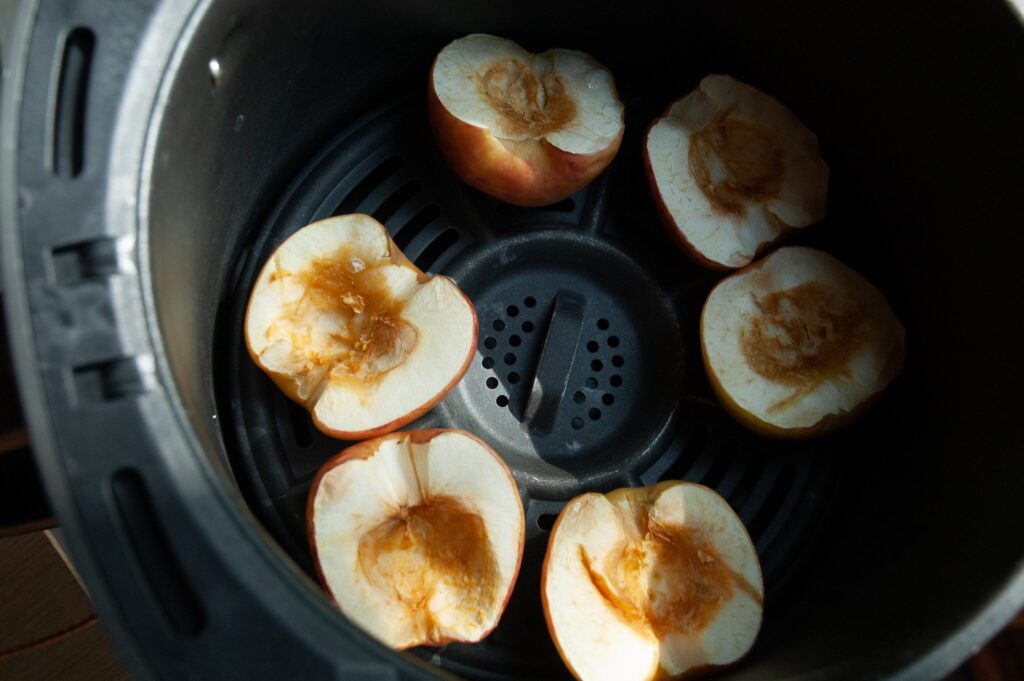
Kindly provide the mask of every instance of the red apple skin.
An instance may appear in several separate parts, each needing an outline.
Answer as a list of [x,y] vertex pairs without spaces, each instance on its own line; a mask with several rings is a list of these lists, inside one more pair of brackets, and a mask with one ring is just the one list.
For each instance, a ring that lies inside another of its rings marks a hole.
[[[406,437],[414,444],[422,444],[428,442],[437,436],[447,433],[458,433],[468,437],[482,445],[499,463],[514,487],[518,489],[513,476],[507,465],[491,446],[472,433],[458,429],[443,429],[439,428],[390,433],[383,436],[357,443],[347,448],[324,463],[317,473],[311,486],[306,505],[307,537],[318,579],[329,600],[341,611],[341,608],[329,587],[320,564],[315,539],[314,502],[319,486],[326,473],[338,466],[350,461],[367,459],[373,456],[380,444],[388,440]],[[478,639],[470,640],[450,638],[417,642],[395,649],[402,650],[420,645],[439,646],[454,642],[461,643],[473,643],[484,639],[493,632],[507,607],[520,571],[525,543],[525,512],[520,502],[519,506],[521,530],[517,560],[508,589],[499,608],[499,615],[493,627],[482,634]]]
[[663,114],[650,123],[644,135],[643,146],[643,158],[645,171],[660,221],[676,243],[690,259],[699,265],[708,269],[726,272],[747,266],[766,252],[779,246],[790,236],[799,230],[786,225],[776,218],[776,224],[782,229],[776,238],[759,246],[750,260],[739,266],[731,266],[709,259],[687,239],[682,229],[671,214],[656,182],[648,151],[648,138],[654,126],[668,116],[671,105]]
[[[704,318],[707,308],[706,302],[700,318],[701,353],[705,371],[715,395],[727,413],[742,426],[761,436],[773,439],[788,440],[800,440],[816,438],[830,433],[849,425],[863,416],[885,391],[882,389],[869,396],[850,411],[838,414],[828,414],[812,426],[800,428],[783,428],[762,420],[739,405],[722,385],[717,375],[713,370],[707,354],[707,348],[703,333],[704,325]],[[904,346],[902,342],[888,359],[884,374],[892,377],[890,383],[902,372],[905,356]],[[761,268],[766,260],[762,259],[722,279],[708,295],[708,299],[727,280]]]
[[440,101],[434,88],[432,68],[428,96],[428,113],[439,148],[448,165],[463,182],[480,191],[507,203],[527,207],[545,206],[569,197],[587,185],[609,165],[621,145],[622,131],[607,148],[592,154],[574,154],[561,150],[544,140],[503,141],[486,129],[468,124],[453,116]]
[[[359,431],[348,431],[333,429],[325,425],[318,419],[310,405],[297,395],[297,385],[292,375],[268,370],[261,362],[259,356],[252,347],[246,334],[246,348],[251,358],[273,381],[288,397],[308,410],[314,424],[318,430],[331,437],[344,440],[360,440],[379,436],[397,430],[423,415],[443,400],[462,378],[470,366],[477,346],[472,345],[464,362],[451,381],[436,394],[419,407],[407,414],[375,428]],[[393,264],[406,267],[414,271],[420,283],[425,283],[432,278],[417,267],[408,259],[388,234],[389,254]],[[478,320],[474,304],[456,284],[456,289],[466,301],[471,311],[473,320],[472,338],[478,338]],[[247,328],[252,305],[251,293],[243,328]],[[257,281],[263,277],[264,270],[271,265],[273,258],[269,258],[257,277]]]

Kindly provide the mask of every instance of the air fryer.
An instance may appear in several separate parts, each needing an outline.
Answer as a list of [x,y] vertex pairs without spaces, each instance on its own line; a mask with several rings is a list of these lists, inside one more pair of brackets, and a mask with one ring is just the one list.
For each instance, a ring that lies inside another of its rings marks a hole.
[[[1024,511],[1018,318],[1021,306],[1024,37],[1018,16],[1003,2],[800,2],[556,3],[35,0],[22,3],[5,57],[2,142],[3,262],[11,343],[37,458],[75,561],[118,649],[134,672],[147,678],[567,679],[539,610],[539,570],[552,522],[566,501],[578,493],[682,478],[715,487],[737,511],[757,544],[766,582],[766,621],[753,652],[722,679],[933,679],[951,670],[1024,604]],[[375,215],[419,268],[452,276],[476,304],[480,322],[477,354],[458,388],[412,427],[463,427],[490,442],[514,470],[527,513],[527,543],[521,575],[499,628],[483,642],[392,653],[334,611],[313,577],[303,509],[314,471],[346,444],[323,436],[248,358],[241,333],[244,307],[257,270],[282,239],[313,220],[351,211]],[[780,98],[816,133],[831,171],[827,219],[793,240],[835,254],[879,286],[907,329],[906,371],[860,423],[825,438],[799,443],[761,439],[726,417],[707,386],[696,323],[706,294],[721,276],[686,261],[659,224],[642,168],[641,139],[649,122],[708,73],[730,73]],[[446,169],[426,119],[426,80],[434,54],[449,41],[473,31],[507,36],[535,51],[561,46],[587,51],[611,69],[626,109],[626,131],[619,156],[595,182],[564,202],[533,209],[511,207],[468,188]]]

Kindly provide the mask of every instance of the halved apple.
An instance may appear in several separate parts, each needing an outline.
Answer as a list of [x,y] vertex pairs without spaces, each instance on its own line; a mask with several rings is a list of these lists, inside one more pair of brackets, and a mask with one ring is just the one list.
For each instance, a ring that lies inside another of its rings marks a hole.
[[489,446],[471,434],[456,430],[427,430],[395,433],[354,445],[327,462],[320,470],[310,492],[307,515],[310,541],[320,580],[343,614],[384,643],[398,650],[413,646],[479,641],[493,631],[509,599],[520,565],[526,535],[522,502],[509,469]]
[[448,277],[426,275],[406,259],[379,222],[364,214],[329,218],[302,228],[278,247],[263,268],[250,295],[245,325],[246,344],[253,359],[289,397],[309,409],[318,428],[329,435],[344,439],[359,439],[393,431],[427,411],[447,394],[467,370],[476,346],[477,320],[473,305]]
[[707,75],[698,88],[671,105],[666,113],[649,127],[644,147],[645,165],[656,204],[669,231],[698,263],[716,269],[739,268],[749,263],[760,252],[790,232],[821,220],[825,216],[828,168],[820,154],[816,136],[776,99],[727,75]]
[[582,681],[646,681],[651,679],[678,678],[690,672],[733,663],[749,651],[761,626],[763,585],[758,556],[742,522],[720,496],[708,487],[674,480],[649,487],[618,489],[606,495],[588,493],[571,500],[561,513],[551,533],[542,576],[542,597],[547,623],[554,642],[571,672]]
[[624,128],[623,111],[610,72],[584,52],[556,49],[534,55],[510,40],[483,34],[473,34],[449,43],[438,55],[431,70],[428,99],[429,114],[440,149],[450,167],[467,184],[502,201],[523,206],[541,206],[563,200],[589,183],[611,162],[620,145]]
[[786,247],[720,282],[708,297],[701,316],[701,341],[705,367],[713,388],[725,408],[745,426],[763,435],[790,438],[819,436],[852,421],[900,373],[904,358],[904,330],[882,294],[858,274],[827,253],[804,247]]

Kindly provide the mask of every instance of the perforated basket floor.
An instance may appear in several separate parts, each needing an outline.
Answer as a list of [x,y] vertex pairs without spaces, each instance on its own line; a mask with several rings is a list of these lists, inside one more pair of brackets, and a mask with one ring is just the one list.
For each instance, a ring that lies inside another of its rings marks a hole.
[[471,678],[568,678],[545,627],[539,596],[540,569],[550,527],[565,502],[580,493],[682,478],[713,487],[727,499],[748,527],[763,563],[768,607],[778,598],[825,515],[835,440],[795,444],[763,440],[742,430],[721,411],[710,392],[699,357],[698,318],[707,293],[720,276],[692,266],[677,250],[656,220],[640,161],[640,130],[629,127],[619,157],[598,181],[566,201],[539,210],[510,207],[465,187],[447,169],[434,146],[422,100],[399,102],[367,116],[336,137],[301,172],[239,259],[216,338],[225,371],[218,378],[218,403],[234,471],[252,508],[288,553],[312,575],[304,515],[307,491],[318,466],[347,445],[317,432],[304,409],[288,400],[251,361],[243,345],[242,322],[250,288],[263,262],[283,240],[306,224],[335,214],[369,213],[385,224],[398,245],[422,270],[451,275],[475,303],[480,321],[477,353],[464,379],[440,406],[409,427],[462,427],[488,440],[513,468],[527,515],[527,547],[513,597],[498,629],[482,643],[416,651],[441,666]]

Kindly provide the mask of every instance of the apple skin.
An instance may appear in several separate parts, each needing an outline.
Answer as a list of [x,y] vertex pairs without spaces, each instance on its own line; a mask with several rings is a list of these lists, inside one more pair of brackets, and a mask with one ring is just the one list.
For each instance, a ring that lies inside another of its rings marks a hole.
[[451,114],[437,96],[433,82],[432,67],[428,95],[428,113],[438,146],[447,164],[463,182],[480,191],[507,203],[527,207],[550,205],[571,196],[589,183],[606,168],[615,156],[621,144],[622,131],[608,147],[592,154],[575,154],[564,151],[543,140],[503,141],[486,129],[465,123]]
[[[706,302],[700,317],[701,354],[705,371],[715,395],[727,413],[742,426],[755,433],[767,438],[783,440],[796,440],[811,439],[831,433],[856,421],[871,408],[886,389],[881,389],[866,398],[852,410],[837,414],[828,414],[811,426],[800,428],[782,428],[759,418],[739,405],[725,389],[711,367],[704,338],[704,318],[707,308]],[[901,346],[889,357],[884,374],[894,378],[902,372],[905,356]],[[730,279],[759,269],[766,260],[763,259],[722,279],[708,295],[708,300],[717,288]]]
[[[314,500],[320,484],[326,473],[338,466],[350,461],[371,458],[381,442],[408,437],[411,443],[420,444],[428,442],[437,436],[447,433],[458,433],[472,439],[484,447],[501,466],[513,486],[518,490],[518,486],[508,466],[490,445],[475,435],[464,430],[436,428],[401,432],[393,432],[383,436],[357,443],[343,450],[323,464],[314,478],[306,503],[307,537],[318,580],[330,601],[341,611],[341,608],[330,589],[321,567],[315,540]],[[493,627],[485,632],[479,639],[467,640],[454,638],[450,639],[423,641],[395,649],[402,650],[420,645],[439,646],[449,643],[472,643],[482,640],[491,634],[497,626],[509,602],[520,572],[525,544],[525,512],[521,503],[518,506],[520,513],[520,527],[519,548],[517,561],[511,577],[508,589],[499,608],[499,615]]]
[[[348,431],[333,429],[321,423],[308,403],[297,395],[298,385],[290,374],[271,371],[265,368],[246,337],[246,348],[251,358],[272,380],[285,395],[308,410],[316,428],[328,436],[343,440],[361,440],[375,437],[397,430],[423,415],[445,398],[464,376],[472,361],[476,348],[475,344],[472,345],[465,360],[450,382],[422,405],[405,415],[375,428],[359,431]],[[393,264],[406,267],[414,271],[420,283],[424,283],[432,278],[413,264],[395,243],[388,233],[389,255]],[[474,304],[456,284],[456,289],[466,301],[472,314],[473,324],[472,338],[478,338],[478,319]],[[252,297],[251,294],[242,328],[248,328],[248,322],[252,307]],[[259,281],[263,276],[265,271],[273,262],[272,256],[267,261],[254,281]]]
[[[541,580],[541,600],[546,624],[557,651],[570,673],[579,681],[584,681],[570,663],[561,646],[551,617],[547,594],[547,582],[553,543],[551,539],[558,531],[564,515],[564,510],[583,496],[590,494],[601,495],[591,492],[576,497],[569,501],[560,513],[550,532],[548,545],[542,565]],[[722,665],[710,664],[693,668],[682,674],[673,677],[667,674],[657,662],[646,681],[687,681],[727,671],[739,665],[747,656],[753,648],[753,643],[747,651],[733,662]],[[653,499],[665,489],[679,483],[705,488],[717,494],[714,490],[698,483],[692,483],[684,481],[666,480],[647,487],[646,493]],[[633,488],[620,488],[602,496],[612,498],[617,494],[621,496],[630,492]],[[758,633],[762,627],[764,615],[762,607],[760,620],[758,624]],[[760,572],[763,568],[758,560],[757,567]]]
[[707,258],[689,241],[669,210],[658,186],[650,160],[647,143],[650,133],[654,126],[664,119],[675,102],[673,102],[663,113],[649,124],[643,138],[643,158],[645,171],[660,221],[676,243],[690,259],[701,266],[715,271],[730,272],[746,266],[759,258],[765,253],[782,245],[792,235],[800,231],[775,218],[775,223],[781,230],[773,240],[761,244],[748,262],[738,266],[731,266]]

